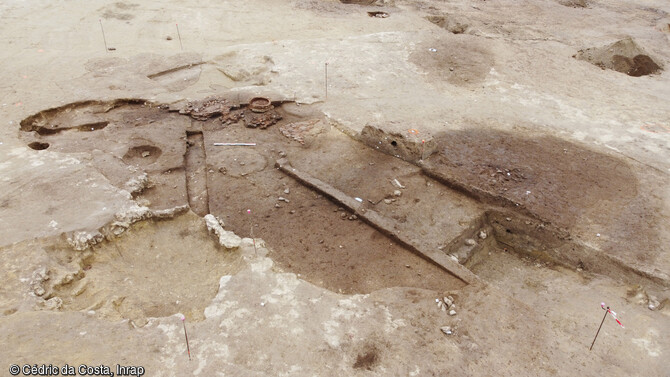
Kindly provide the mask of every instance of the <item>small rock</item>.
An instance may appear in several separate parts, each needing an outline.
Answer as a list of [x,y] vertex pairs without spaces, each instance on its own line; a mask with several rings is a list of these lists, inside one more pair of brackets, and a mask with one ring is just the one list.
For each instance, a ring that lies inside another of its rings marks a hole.
[[166,39],[166,40],[170,41],[168,40],[172,40],[172,37],[171,36],[167,36]]
[[323,238],[322,240],[319,240],[319,244],[323,244],[324,242]]
[[77,296],[81,295],[86,289],[88,284],[88,280],[86,278],[79,280],[79,281],[75,286],[72,291],[72,295],[76,297]]
[[440,328],[443,333],[447,335],[451,335],[453,334],[452,330],[450,326],[445,326]]
[[340,215],[341,218],[344,219],[348,216],[347,215],[345,212],[342,212]]
[[480,231],[479,236],[479,238],[484,239],[488,238],[487,237],[487,233],[484,231]]
[[453,304],[452,299],[451,301],[448,297],[444,297],[443,300],[445,304],[448,308],[452,308],[451,307]]
[[658,309],[660,305],[660,303],[656,297],[651,295],[649,295],[648,304],[648,309],[653,311]]
[[296,211],[294,210],[292,210],[288,213],[293,214],[295,214]]
[[145,151],[143,152],[142,153],[142,157],[144,158],[149,157],[151,153],[149,151]]
[[384,199],[384,203],[387,204],[391,204],[392,202],[392,200],[390,199]]
[[354,214],[354,215],[349,216],[348,219],[351,220],[356,220],[358,218],[357,215]]
[[465,244],[469,246],[473,246],[476,245],[476,241],[473,239],[466,239],[465,242]]
[[46,293],[44,288],[40,286],[36,286],[33,291],[35,295],[39,296],[43,296]]
[[395,195],[393,196],[400,197],[402,194],[403,193],[399,190],[395,190],[393,194]]
[[277,203],[275,203],[275,208],[280,208],[281,206]]
[[63,300],[58,297],[54,297],[50,299],[46,301],[45,301],[44,305],[47,310],[57,310],[61,309],[62,305],[62,301]]
[[287,199],[283,197],[279,197],[278,199],[279,201],[283,201],[287,203],[291,202]]
[[506,221],[511,221],[512,220],[509,216],[508,218],[507,216]]
[[453,310],[450,310],[448,314],[451,316],[453,316],[457,314],[455,310],[451,309]]
[[280,157],[286,157],[286,153],[284,151],[280,151],[279,154]]
[[284,194],[289,194],[290,193],[290,189],[288,187],[284,190]]

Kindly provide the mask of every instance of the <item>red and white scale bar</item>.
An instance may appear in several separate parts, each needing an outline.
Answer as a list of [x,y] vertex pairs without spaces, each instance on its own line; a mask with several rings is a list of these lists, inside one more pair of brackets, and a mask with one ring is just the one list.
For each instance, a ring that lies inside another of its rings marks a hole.
[[608,308],[604,302],[601,302],[601,308],[607,311],[622,328],[626,328],[624,326],[618,318],[616,312],[612,311],[609,307]]

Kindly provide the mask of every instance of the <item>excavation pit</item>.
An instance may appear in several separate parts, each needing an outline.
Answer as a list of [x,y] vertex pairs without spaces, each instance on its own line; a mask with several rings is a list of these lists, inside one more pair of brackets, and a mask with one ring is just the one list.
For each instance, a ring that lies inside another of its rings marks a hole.
[[[63,106],[66,115],[74,109],[88,118],[93,114],[108,125],[94,133],[56,133],[39,136],[61,152],[81,152],[99,149],[119,158],[111,159],[105,154],[93,154],[93,164],[121,188],[141,173],[147,174],[147,182],[133,197],[155,210],[187,205],[198,215],[214,214],[228,229],[243,237],[263,238],[278,269],[294,273],[304,280],[341,294],[370,293],[384,288],[409,287],[441,292],[462,288],[466,285],[501,280],[492,270],[500,249],[516,250],[521,259],[528,256],[573,273],[569,284],[574,284],[576,269],[622,278],[628,283],[664,284],[664,280],[628,267],[615,257],[569,237],[577,215],[570,206],[557,215],[547,212],[573,196],[573,186],[560,180],[572,162],[581,163],[585,175],[594,174],[588,167],[592,166],[614,183],[624,180],[629,191],[612,192],[607,184],[590,185],[586,198],[628,195],[635,199],[635,184],[626,173],[626,166],[614,159],[550,139],[523,139],[488,131],[433,136],[420,134],[414,129],[389,134],[367,125],[356,141],[328,124],[320,113],[295,112],[291,104],[275,100],[278,128],[246,128],[243,122],[225,124],[221,119],[229,111],[223,108],[221,115],[203,116],[202,121],[169,111],[165,107],[133,101]],[[96,264],[107,264],[119,272],[131,268],[153,269],[146,254],[129,254],[121,247],[121,253],[94,250],[91,268],[81,273],[106,288],[124,283],[96,275]],[[107,297],[113,315],[131,319],[157,316],[184,309],[175,304],[161,307],[149,302],[122,301]],[[30,142],[51,119],[65,116],[52,109],[21,123],[25,141]],[[96,297],[71,295],[64,289],[64,307],[69,310],[87,310]],[[203,306],[192,304],[192,318],[202,314]],[[553,182],[549,187],[537,178],[541,172]],[[186,230],[171,230],[185,238],[195,230]],[[525,153],[543,157],[528,164]],[[200,254],[187,244],[174,239],[173,243]],[[147,242],[139,230],[135,243]],[[226,272],[204,268],[214,276]],[[125,264],[123,255],[139,260]],[[540,192],[544,201],[532,201]],[[152,250],[150,243],[139,248]],[[139,313],[130,307],[143,307]]]

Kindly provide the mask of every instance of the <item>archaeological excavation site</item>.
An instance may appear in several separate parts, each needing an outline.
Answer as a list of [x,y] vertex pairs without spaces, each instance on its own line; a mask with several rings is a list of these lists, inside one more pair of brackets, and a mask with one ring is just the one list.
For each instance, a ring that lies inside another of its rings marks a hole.
[[0,356],[2,375],[296,376],[670,376],[670,108],[666,100],[670,95],[670,6],[662,1],[540,1],[326,0],[195,2],[142,1],[45,3],[13,0],[0,4],[4,16],[0,126],[0,333],[5,349]]

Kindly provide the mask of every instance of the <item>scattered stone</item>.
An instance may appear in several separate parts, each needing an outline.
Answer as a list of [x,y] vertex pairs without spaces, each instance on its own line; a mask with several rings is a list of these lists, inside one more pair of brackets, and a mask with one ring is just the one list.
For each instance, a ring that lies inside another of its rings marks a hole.
[[290,193],[290,189],[288,187],[284,190],[284,194],[289,194]]
[[275,208],[280,208],[281,207],[280,204],[276,203],[275,204]]
[[314,126],[320,121],[317,119],[304,121],[286,124],[280,127],[280,132],[286,137],[294,140],[299,142],[300,144],[304,144],[305,138],[308,135],[313,132]]
[[275,111],[271,110],[263,113],[249,113],[244,119],[244,123],[245,127],[250,128],[257,128],[264,129],[268,127],[273,125],[283,118],[282,116]]
[[452,304],[453,306],[453,301],[448,298],[449,297],[444,297],[443,300],[445,304],[448,308],[451,308]]
[[294,210],[292,210],[288,213],[293,214],[295,214],[296,211]]
[[476,241],[473,239],[466,239],[465,242],[465,244],[469,246],[473,246],[476,245]]
[[166,40],[170,41],[168,40],[172,40],[172,37],[171,36],[167,36],[166,39]]
[[76,297],[77,296],[81,295],[86,289],[88,285],[88,279],[84,278],[78,281],[72,292],[72,295]]
[[357,215],[354,214],[354,215],[349,216],[348,219],[351,220],[356,220],[358,218]]
[[448,314],[451,316],[453,316],[457,314],[455,310],[451,309],[453,310],[450,310]]
[[143,151],[145,152],[142,152],[141,156],[144,158],[148,157],[152,154],[148,151]]
[[38,296],[42,296],[46,293],[45,289],[41,286],[37,286],[33,288],[33,290],[34,294]]
[[288,200],[290,199],[287,199],[283,197],[279,197],[278,199],[279,201],[283,201],[287,203],[291,202]]
[[219,244],[227,249],[235,249],[239,247],[241,243],[242,239],[234,233],[229,231],[224,230],[220,222],[211,214],[207,214],[204,218],[206,224],[209,231],[214,233],[218,236]]
[[509,216],[508,218],[507,216],[506,221],[511,221],[512,220]]
[[395,178],[392,182],[397,188],[403,189],[406,187],[404,186],[396,179]]
[[98,231],[91,232],[91,233],[83,231],[77,231],[71,236],[67,238],[67,242],[77,251],[82,251],[87,249],[91,246],[103,241],[105,237]]
[[445,326],[440,328],[443,333],[447,335],[451,335],[453,334],[452,330],[450,326]]
[[231,105],[224,98],[214,96],[208,97],[202,100],[188,102],[184,109],[180,110],[180,114],[189,114],[193,119],[204,121],[212,117],[220,115],[226,115],[230,113]]
[[393,196],[400,197],[402,194],[403,193],[399,190],[395,190],[393,194],[395,195]]
[[340,215],[341,218],[343,219],[347,218],[347,214],[344,212],[343,211]]
[[390,199],[384,199],[384,203],[387,204],[391,204],[393,201]]
[[53,297],[48,300],[45,301],[44,304],[45,309],[50,310],[60,310],[62,306],[62,301],[63,300],[58,297]]
[[149,186],[149,180],[146,172],[136,177],[132,178],[125,183],[124,187],[131,195],[135,195],[142,192],[146,188]]
[[482,230],[481,232],[480,230],[479,237],[479,238],[484,239],[488,238],[487,237],[487,233],[486,232]]
[[649,295],[648,298],[648,309],[653,311],[658,309],[660,307],[660,303],[656,297],[652,295]]

